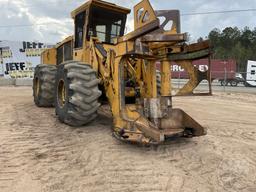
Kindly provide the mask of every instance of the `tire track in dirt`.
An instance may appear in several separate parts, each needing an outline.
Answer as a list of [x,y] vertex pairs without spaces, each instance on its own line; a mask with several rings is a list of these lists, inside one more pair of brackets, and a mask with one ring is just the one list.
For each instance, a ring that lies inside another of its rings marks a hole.
[[[55,118],[54,109],[46,109],[36,108],[32,102],[31,91],[26,88],[9,88],[0,98],[0,187],[1,191],[15,191],[19,192],[28,191],[46,191],[57,192],[84,191],[89,192],[93,191],[126,192],[141,191],[145,192],[180,191],[255,191],[256,187],[255,179],[256,165],[256,151],[254,129],[255,119],[246,120],[251,113],[256,113],[255,106],[250,102],[251,107],[243,101],[234,106],[224,106],[225,110],[220,109],[230,97],[224,95],[202,99],[199,108],[197,105],[198,99],[175,99],[177,104],[193,115],[200,122],[204,122],[209,128],[209,134],[205,137],[189,139],[179,139],[171,141],[168,144],[156,147],[152,146],[147,148],[125,144],[114,139],[111,134],[112,119],[106,116],[100,115],[97,121],[86,127],[78,128],[72,128],[59,123]],[[232,112],[231,122],[226,121],[226,114]],[[241,107],[242,114],[235,110]],[[238,121],[242,123],[233,123],[232,119]],[[3,103],[2,98],[9,96]],[[0,93],[4,91],[0,88]],[[20,97],[15,96],[20,93]]]

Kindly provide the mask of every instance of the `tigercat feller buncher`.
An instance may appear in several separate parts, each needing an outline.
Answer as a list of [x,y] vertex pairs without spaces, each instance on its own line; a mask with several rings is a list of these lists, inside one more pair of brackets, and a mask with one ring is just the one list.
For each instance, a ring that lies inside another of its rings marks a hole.
[[[180,33],[180,16],[178,10],[168,10],[154,11],[148,0],[144,0],[134,6],[134,31],[124,35],[127,16],[131,10],[100,0],[90,0],[75,10],[71,14],[74,21],[74,35],[67,38],[53,48],[42,53],[42,64],[36,66],[33,85],[34,99],[37,106],[42,107],[55,106],[57,115],[60,121],[72,126],[82,126],[96,119],[98,110],[102,102],[108,101],[113,117],[113,135],[119,139],[133,143],[154,144],[162,143],[171,137],[186,137],[201,136],[206,134],[205,129],[181,109],[173,109],[172,104],[172,96],[198,95],[211,94],[210,71],[201,72],[191,64],[193,60],[203,58],[210,58],[210,49],[208,41],[187,45],[187,33]],[[189,75],[190,79],[186,85],[178,90],[174,90],[171,83],[171,73],[170,68],[173,61],[186,70]],[[202,80],[209,80],[209,93],[194,93],[195,89]],[[160,63],[160,68],[158,72],[156,63]]]

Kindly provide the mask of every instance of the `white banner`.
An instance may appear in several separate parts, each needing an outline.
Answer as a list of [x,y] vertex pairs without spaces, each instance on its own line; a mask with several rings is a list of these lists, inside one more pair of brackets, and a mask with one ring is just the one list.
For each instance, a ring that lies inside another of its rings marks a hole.
[[39,42],[28,42],[4,41],[0,41],[0,76],[4,76],[6,78],[33,78],[34,69],[39,63],[40,65],[40,56],[42,52],[43,51],[47,48],[53,47],[51,45],[47,45]]

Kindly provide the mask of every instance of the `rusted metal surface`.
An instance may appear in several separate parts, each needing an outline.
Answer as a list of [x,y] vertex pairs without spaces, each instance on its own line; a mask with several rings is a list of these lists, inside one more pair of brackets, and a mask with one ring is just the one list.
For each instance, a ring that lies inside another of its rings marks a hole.
[[134,6],[134,30],[141,29],[150,23],[158,19],[157,18],[157,17],[154,10],[151,5],[149,1],[150,0],[144,0]]
[[147,42],[167,42],[169,41],[177,43],[183,42],[187,41],[187,35],[186,33],[182,34],[165,34],[155,33],[157,34],[152,33],[152,34],[145,35],[142,39],[142,41]]
[[210,48],[210,44],[209,40],[206,40],[201,42],[188,45],[185,45],[183,48],[184,52],[191,53],[189,52],[194,52],[202,50],[208,49]]
[[180,33],[181,31],[180,18],[180,14],[179,10],[158,10],[156,11],[155,11],[158,18],[162,17],[166,18],[165,19],[162,24],[161,22],[160,29],[163,31],[165,31],[165,27],[168,23],[169,22],[171,21],[172,22],[172,26],[170,30],[172,34],[173,32],[177,33]]
[[[119,44],[123,41],[134,41],[133,50],[126,53],[127,57],[135,58],[142,62],[135,62],[129,65],[131,69],[128,71],[134,71],[137,81],[143,85],[140,88],[140,93],[145,98],[139,104],[127,106],[122,98],[120,108],[124,117],[122,117],[127,123],[126,128],[121,129],[117,128],[118,132],[117,136],[123,140],[139,143],[161,143],[171,137],[182,136],[186,137],[201,136],[206,134],[206,129],[181,109],[172,109],[172,96],[178,96],[197,95],[194,91],[201,81],[205,80],[209,80],[209,93],[198,93],[204,95],[211,95],[210,71],[202,72],[193,66],[192,61],[201,58],[209,58],[211,53],[209,42],[205,41],[189,45],[185,44],[187,37],[187,33],[180,33],[180,18],[179,11],[175,10],[165,11],[156,11],[156,17],[164,17],[164,21],[160,24],[158,20],[150,20],[147,24],[143,24],[142,19],[147,12],[152,12],[151,7],[145,6],[141,15],[139,21],[135,21],[135,31],[123,37],[118,39]],[[170,84],[171,75],[170,70],[170,62],[175,62],[184,69],[189,75],[189,79],[188,83],[174,94],[172,92],[172,88]],[[156,96],[155,82],[156,78],[154,63],[158,60],[161,64],[161,70],[162,78],[160,95]],[[135,8],[135,18],[137,18],[142,4],[149,1],[142,1],[144,2]],[[121,90],[124,90],[125,84],[121,83],[120,95],[124,95]],[[123,79],[122,67],[121,66],[119,79]],[[171,22],[172,24],[169,29],[166,29],[166,25]],[[143,64],[139,70],[136,70],[139,64]],[[128,43],[126,49],[129,50]]]
[[204,49],[206,50],[202,50],[194,52],[186,53],[170,54],[168,56],[169,59],[173,61],[186,60],[195,60],[208,57],[211,53],[209,49]]
[[147,24],[141,28],[134,31],[130,33],[123,37],[118,38],[118,42],[120,42],[132,40],[136,38],[140,37],[158,28],[159,28],[159,20],[155,20]]

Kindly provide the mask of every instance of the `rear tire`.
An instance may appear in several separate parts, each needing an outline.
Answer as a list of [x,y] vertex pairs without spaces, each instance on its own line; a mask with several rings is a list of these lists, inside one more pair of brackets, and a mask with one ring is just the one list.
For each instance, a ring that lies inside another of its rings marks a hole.
[[230,83],[232,87],[237,87],[238,86],[238,82],[236,80],[232,80]]
[[87,65],[80,62],[72,61],[68,61],[58,66],[56,78],[55,91],[55,101],[56,113],[60,121],[71,126],[81,126],[89,123],[94,120],[97,116],[97,111],[100,106],[98,100],[101,95],[101,92],[98,87],[100,81],[96,78],[96,72],[92,69],[90,65]]
[[33,92],[34,100],[35,104],[39,107],[53,107],[54,105],[54,95],[55,77],[57,69],[55,65],[39,64],[35,69],[34,77],[33,82]]

